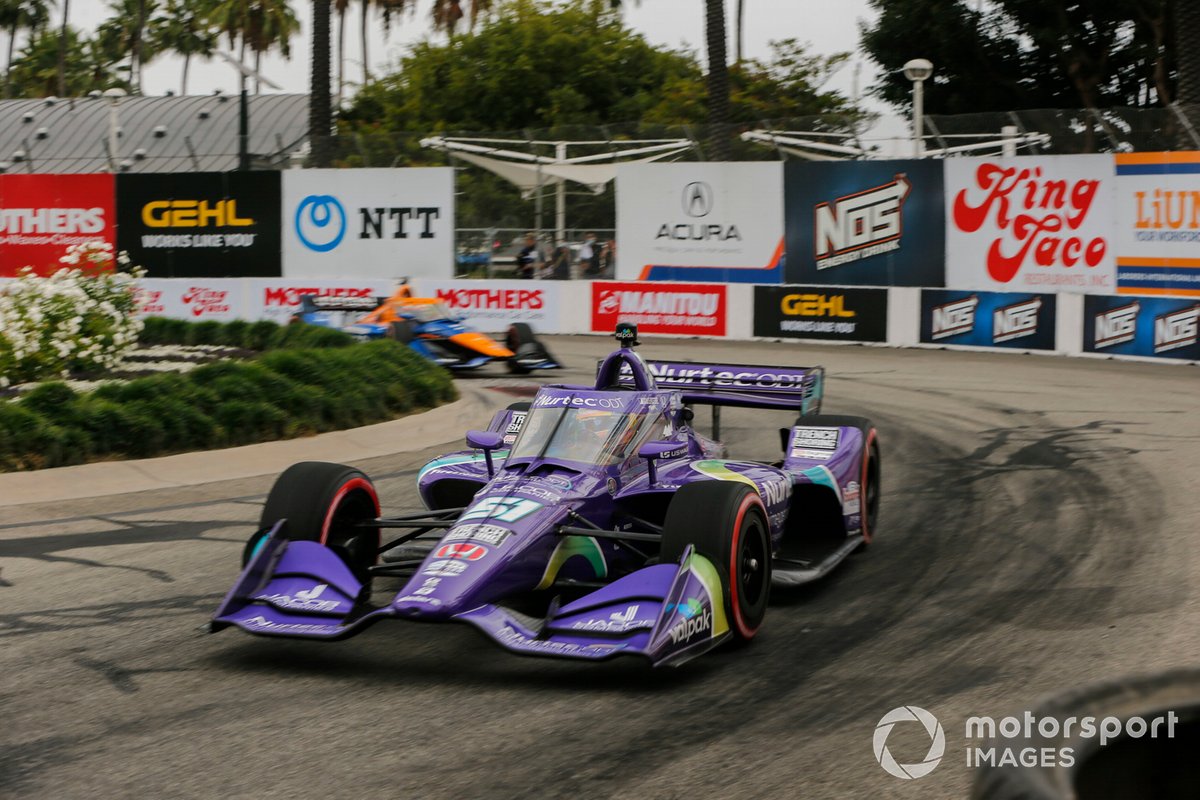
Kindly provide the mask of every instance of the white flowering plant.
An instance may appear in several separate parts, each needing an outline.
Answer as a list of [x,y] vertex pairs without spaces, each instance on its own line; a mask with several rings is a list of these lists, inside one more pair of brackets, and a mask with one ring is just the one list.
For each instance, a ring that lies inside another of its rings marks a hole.
[[23,269],[18,278],[0,288],[0,389],[15,383],[109,369],[135,345],[143,324],[137,316],[137,282],[146,272],[130,263],[127,254],[114,255],[112,244],[94,242],[70,246],[59,260],[64,266],[49,276],[36,276],[32,268]]

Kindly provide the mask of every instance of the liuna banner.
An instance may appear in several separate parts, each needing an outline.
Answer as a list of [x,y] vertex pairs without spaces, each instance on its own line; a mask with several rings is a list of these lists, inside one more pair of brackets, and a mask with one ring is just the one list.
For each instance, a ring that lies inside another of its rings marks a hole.
[[1116,236],[1117,254],[1117,291],[1123,294],[1163,294],[1200,297],[1200,151],[1184,152],[1124,153],[1115,155],[1118,217]]
[[837,341],[881,342],[887,341],[887,289],[837,288],[821,286],[754,286],[753,335],[761,337],[832,340]]
[[1200,360],[1200,300],[1159,297],[1085,295],[1084,300],[1083,348],[1085,352],[1118,355]]
[[1031,350],[1056,350],[1056,295],[925,289],[921,293],[920,341],[924,343]]

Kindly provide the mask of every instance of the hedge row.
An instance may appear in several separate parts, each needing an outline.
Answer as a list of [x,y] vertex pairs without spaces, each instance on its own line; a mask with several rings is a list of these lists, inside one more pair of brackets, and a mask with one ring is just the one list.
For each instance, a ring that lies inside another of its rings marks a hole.
[[[183,374],[167,374],[105,385],[92,392],[81,395],[62,382],[45,383],[11,402],[0,402],[0,471],[53,467],[115,457],[142,457],[196,449],[209,449],[295,437],[381,422],[415,409],[432,407],[457,397],[449,374],[397,342],[382,341],[320,349],[277,349],[251,361],[219,361]],[[290,332],[317,329],[299,325],[275,328],[269,337],[275,347],[288,347],[292,337],[327,335]],[[242,329],[243,345],[260,322]]]
[[144,326],[138,338],[142,345],[174,344],[185,345],[218,345],[258,351],[277,349],[343,347],[355,344],[355,339],[348,334],[334,329],[304,324],[281,325],[268,320],[254,322],[240,321],[223,322],[211,321],[192,322],[187,320],[152,317],[144,320]]

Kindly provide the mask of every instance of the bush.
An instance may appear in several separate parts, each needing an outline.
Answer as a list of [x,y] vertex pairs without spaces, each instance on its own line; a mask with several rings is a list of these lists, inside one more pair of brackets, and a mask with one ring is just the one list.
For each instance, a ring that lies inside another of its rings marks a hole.
[[[201,366],[189,373],[160,375],[105,385],[88,394],[78,394],[62,383],[47,383],[10,402],[0,401],[0,470],[37,469],[115,456],[141,456],[259,442],[380,422],[416,408],[434,406],[457,396],[450,375],[404,346],[389,340],[348,347],[335,344],[309,349],[292,349],[299,341],[335,340],[322,334],[280,334],[280,348],[254,361],[220,361]],[[175,329],[170,319],[147,325],[150,336],[164,336]],[[241,336],[254,337],[267,329],[256,323],[243,325]],[[209,328],[213,335],[226,335],[228,327]]]

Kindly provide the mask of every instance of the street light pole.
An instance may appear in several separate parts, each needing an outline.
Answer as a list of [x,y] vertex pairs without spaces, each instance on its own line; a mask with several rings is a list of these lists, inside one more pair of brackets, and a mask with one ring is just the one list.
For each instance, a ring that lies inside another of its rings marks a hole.
[[914,156],[920,158],[924,153],[923,140],[923,83],[932,75],[933,64],[926,59],[912,59],[903,66],[903,75],[913,83],[912,95],[913,99],[913,140]]
[[114,87],[106,90],[101,94],[109,101],[109,145],[110,171],[114,173],[118,172],[118,152],[119,140],[118,107],[120,100],[127,95],[124,89]]

